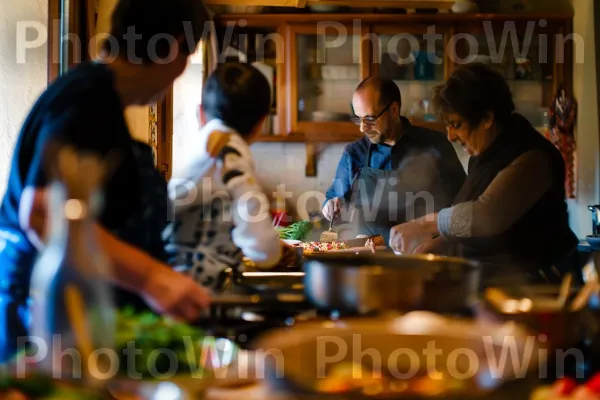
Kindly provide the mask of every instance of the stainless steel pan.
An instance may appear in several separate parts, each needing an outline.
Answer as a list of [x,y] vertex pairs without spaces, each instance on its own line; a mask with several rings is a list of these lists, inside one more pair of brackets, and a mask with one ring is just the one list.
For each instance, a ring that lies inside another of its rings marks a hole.
[[478,299],[481,268],[478,263],[459,258],[424,255],[401,256],[391,253],[331,254],[332,253],[307,255],[303,267],[305,272],[304,289],[307,298],[316,306],[323,309],[362,313],[385,310],[407,311],[417,309],[439,312],[452,312],[472,306]]

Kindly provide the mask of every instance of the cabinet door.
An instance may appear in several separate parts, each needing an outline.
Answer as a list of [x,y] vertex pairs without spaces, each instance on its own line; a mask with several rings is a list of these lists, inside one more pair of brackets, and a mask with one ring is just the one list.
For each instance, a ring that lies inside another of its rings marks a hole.
[[344,26],[335,22],[312,25],[290,26],[288,31],[289,71],[288,75],[290,112],[288,122],[290,131],[305,134],[309,140],[331,141],[354,135],[360,137],[359,127],[349,121],[351,109],[350,105],[353,93],[359,82],[368,75],[368,53],[365,46],[366,29]]
[[402,101],[401,113],[414,123],[422,125],[437,125],[435,115],[430,103],[434,87],[444,81],[448,65],[445,55],[445,50],[448,40],[448,29],[446,25],[428,26],[378,26],[373,29],[374,56],[372,66],[374,72],[384,78],[393,79],[401,91]]
[[282,78],[281,73],[284,68],[284,39],[278,27],[267,27],[246,24],[242,25],[231,21],[226,25],[221,25],[216,28],[217,38],[217,63],[228,61],[250,63],[263,73],[271,88],[271,108],[263,126],[260,139],[265,137],[282,134],[283,128],[283,116],[285,112],[285,103],[279,100]]
[[511,89],[517,112],[523,114],[534,126],[542,128],[546,119],[546,110],[551,102],[559,83],[564,81],[562,64],[556,62],[557,46],[562,45],[555,39],[561,25],[533,20],[531,21],[509,21],[495,22],[485,21],[457,26],[457,35],[453,44],[455,51],[452,58],[454,67],[473,62],[482,62],[490,65],[506,78]]

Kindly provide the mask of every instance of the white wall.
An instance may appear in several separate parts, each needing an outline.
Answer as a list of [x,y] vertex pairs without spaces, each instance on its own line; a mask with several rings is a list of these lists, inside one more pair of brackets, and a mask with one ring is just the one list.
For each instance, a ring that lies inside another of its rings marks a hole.
[[[141,141],[147,144],[150,138],[149,119],[149,106],[132,106],[126,108],[125,113],[126,120],[130,131],[133,137],[140,141]],[[117,0],[98,0],[98,16],[96,24],[96,32],[98,35],[103,34],[107,34],[110,30],[110,17],[114,8],[117,4]],[[91,57],[95,57],[93,53]]]
[[[38,95],[45,89],[47,80],[47,57],[45,45],[38,48],[27,51],[24,64],[17,64],[17,21],[35,21],[47,25],[48,11],[48,0],[30,0],[26,1],[14,0],[0,0],[0,193],[4,193],[15,141],[23,121]],[[34,40],[36,34],[32,28],[27,36],[27,40]]]
[[574,26],[574,32],[583,36],[584,46],[576,49],[575,60],[579,54],[584,56],[584,63],[574,63],[574,95],[579,105],[579,110],[576,129],[577,151],[577,198],[569,201],[569,207],[571,219],[571,225],[574,231],[581,237],[591,233],[591,216],[586,205],[598,204],[599,182],[599,154],[600,148],[598,118],[598,102],[596,88],[597,70],[596,66],[595,51],[593,0],[571,0],[575,11]]
[[203,44],[201,43],[197,50],[196,54],[192,55],[188,65],[183,74],[175,80],[173,87],[173,127],[172,150],[172,157],[173,163],[172,170],[176,170],[179,163],[183,162],[183,158],[188,140],[190,136],[198,134],[200,126],[198,118],[198,112],[202,94],[202,88],[204,69],[202,63],[202,51]]

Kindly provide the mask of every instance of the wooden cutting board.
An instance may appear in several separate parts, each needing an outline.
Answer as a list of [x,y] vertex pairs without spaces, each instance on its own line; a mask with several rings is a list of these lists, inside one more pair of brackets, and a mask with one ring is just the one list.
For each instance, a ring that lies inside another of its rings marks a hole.
[[365,244],[367,240],[368,239],[362,238],[358,239],[353,239],[343,240],[342,243],[346,244],[350,247],[352,248],[357,247],[364,247]]
[[[313,252],[313,254],[318,253],[318,254],[331,253],[352,253],[361,252],[359,253],[367,252],[371,253],[371,248],[370,248],[362,246],[360,247],[353,247],[346,249],[336,250],[332,250],[325,252]],[[378,252],[384,251],[388,250],[386,246],[378,246],[374,249]]]

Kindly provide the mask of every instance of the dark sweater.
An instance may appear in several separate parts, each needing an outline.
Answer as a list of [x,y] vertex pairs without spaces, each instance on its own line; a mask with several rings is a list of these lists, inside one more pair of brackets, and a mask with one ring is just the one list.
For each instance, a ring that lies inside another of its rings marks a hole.
[[552,181],[551,186],[529,210],[505,232],[489,237],[459,239],[465,247],[464,253],[466,257],[489,261],[498,255],[509,255],[514,264],[534,271],[540,268],[547,268],[555,264],[576,248],[578,240],[569,227],[564,185],[565,177],[565,165],[561,154],[554,146],[535,130],[527,120],[518,114],[514,114],[510,121],[501,131],[500,135],[488,149],[480,155],[470,158],[467,181],[456,197],[454,204],[477,200],[485,191],[497,175],[522,154],[536,150],[542,152],[549,158]]

